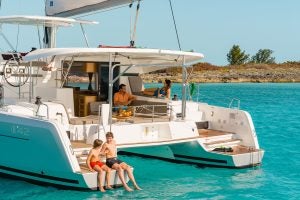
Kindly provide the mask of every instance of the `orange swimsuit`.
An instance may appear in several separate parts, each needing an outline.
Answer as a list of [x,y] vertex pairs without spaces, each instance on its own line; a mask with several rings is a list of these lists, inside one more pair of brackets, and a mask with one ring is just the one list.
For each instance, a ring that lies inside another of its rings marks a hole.
[[100,168],[105,164],[99,161],[95,161],[97,162],[90,162],[90,165],[93,170],[95,166],[98,165]]

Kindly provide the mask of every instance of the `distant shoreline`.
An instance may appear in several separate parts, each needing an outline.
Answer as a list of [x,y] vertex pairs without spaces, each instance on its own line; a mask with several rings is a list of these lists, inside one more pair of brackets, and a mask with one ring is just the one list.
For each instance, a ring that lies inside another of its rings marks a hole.
[[[192,74],[189,78],[189,82],[200,83],[241,83],[245,82],[254,83],[300,83],[300,63],[273,64],[252,64],[236,66],[215,66],[208,63],[201,63],[194,66],[193,69]],[[170,79],[174,83],[182,83],[182,77],[181,68],[170,68],[168,69],[141,75],[144,82],[147,83],[151,83],[162,82],[166,79]],[[189,68],[189,72],[191,71]]]
[[[300,63],[296,62],[287,62],[289,63],[277,64],[250,64],[235,66],[218,66],[212,65],[208,63],[200,63],[193,66],[193,70],[191,75],[188,80],[189,82],[200,83],[241,83],[245,82],[252,83],[300,83]],[[158,83],[162,82],[166,79],[170,79],[174,83],[182,83],[182,77],[181,68],[177,67],[178,68],[170,68],[149,73],[141,75],[144,83]],[[88,82],[88,76],[83,76],[85,77],[73,75],[69,77],[69,82],[75,83],[79,83]],[[189,72],[192,70],[189,68]]]

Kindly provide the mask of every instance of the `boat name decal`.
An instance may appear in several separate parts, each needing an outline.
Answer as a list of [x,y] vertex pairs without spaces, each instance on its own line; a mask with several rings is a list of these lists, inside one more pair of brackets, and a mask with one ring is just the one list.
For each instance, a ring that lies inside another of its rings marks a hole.
[[12,125],[11,129],[11,133],[15,136],[23,136],[28,137],[30,136],[29,132],[29,128],[23,126],[17,125]]

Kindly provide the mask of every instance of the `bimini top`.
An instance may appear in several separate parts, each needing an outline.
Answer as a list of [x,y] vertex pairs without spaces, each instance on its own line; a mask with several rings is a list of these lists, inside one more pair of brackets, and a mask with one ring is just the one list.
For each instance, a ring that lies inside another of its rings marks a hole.
[[0,17],[0,24],[11,24],[30,25],[40,25],[50,27],[55,27],[62,26],[66,27],[67,26],[71,26],[76,23],[87,24],[97,24],[99,23],[94,21],[78,20],[70,18],[53,17],[45,16],[27,16],[19,15],[15,15],[13,16],[8,16]]
[[200,61],[204,56],[200,53],[179,51],[156,49],[151,49],[129,48],[51,48],[49,49],[39,49],[28,54],[23,58],[26,61],[32,61],[37,60],[42,58],[46,58],[55,56],[56,59],[62,59],[73,56],[75,60],[83,61],[107,62],[110,60],[113,62],[118,62],[124,65],[132,65],[141,66],[146,65],[175,66],[189,66],[200,62]]

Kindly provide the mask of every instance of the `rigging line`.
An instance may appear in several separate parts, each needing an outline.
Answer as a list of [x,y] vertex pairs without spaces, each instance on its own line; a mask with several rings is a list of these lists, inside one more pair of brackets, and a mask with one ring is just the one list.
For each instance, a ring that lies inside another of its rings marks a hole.
[[44,13],[46,17],[46,2],[47,4],[46,0],[44,0]]
[[133,47],[135,46],[136,32],[137,22],[139,14],[140,4],[141,0],[138,0],[136,11],[136,14],[134,24],[133,30],[130,43],[130,46]]
[[19,39],[19,35],[20,25],[18,24],[17,34],[16,45],[15,50],[18,51]]
[[177,28],[174,14],[173,9],[172,3],[171,0],[169,0],[169,2],[172,14],[173,20],[174,25],[176,33],[178,45],[179,46],[179,50],[181,50],[181,47],[179,37]]
[[130,40],[132,40],[132,29],[133,17],[133,13],[132,9],[131,9],[133,5],[133,1],[132,0],[130,4],[129,5],[130,10],[131,8],[130,17]]

